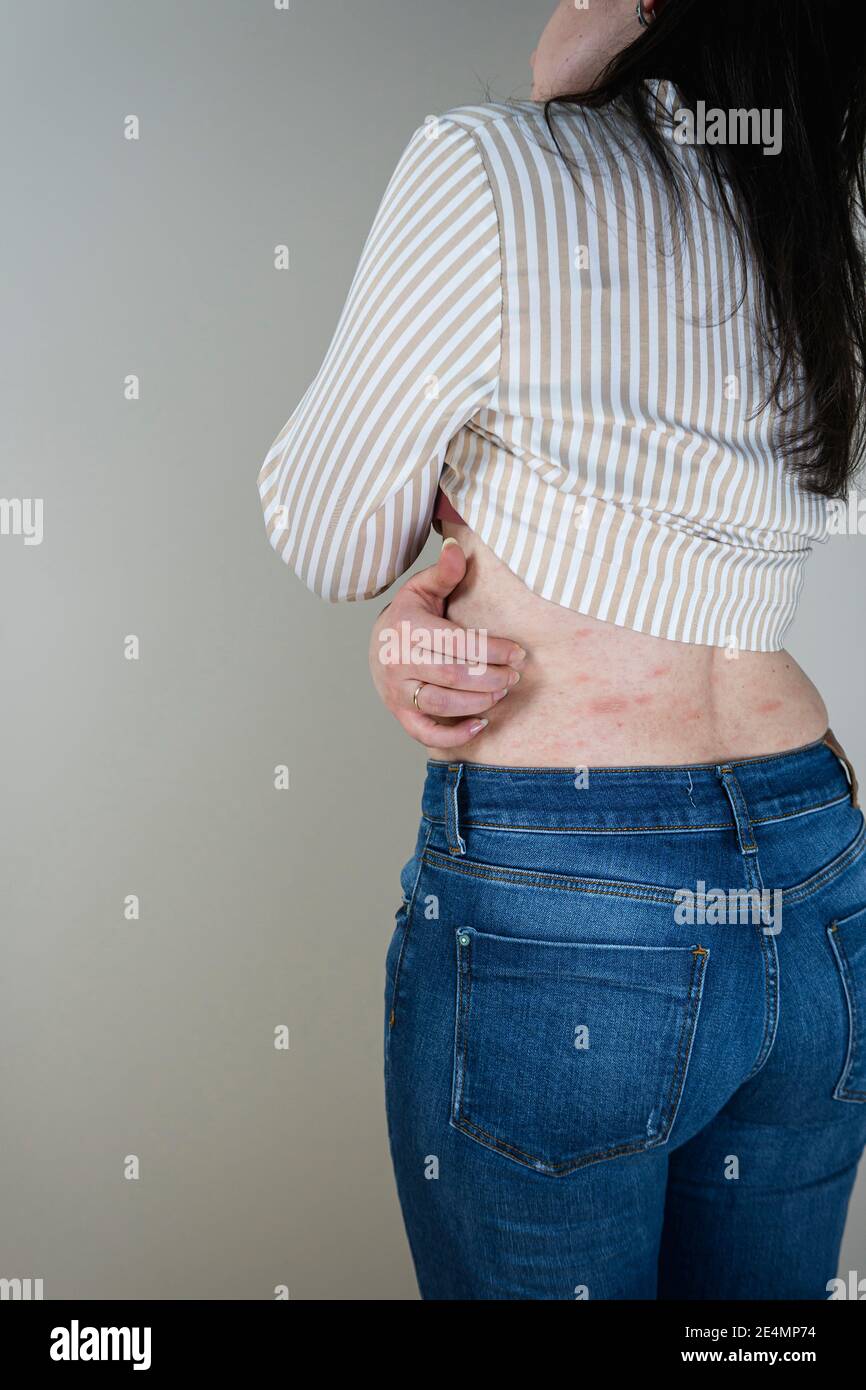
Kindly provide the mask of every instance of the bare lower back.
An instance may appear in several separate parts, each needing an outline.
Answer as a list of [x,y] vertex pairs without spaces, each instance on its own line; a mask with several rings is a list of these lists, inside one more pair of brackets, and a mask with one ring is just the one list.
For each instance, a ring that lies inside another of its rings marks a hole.
[[[443,535],[457,538],[468,559],[467,576],[449,600],[448,615],[455,623],[518,641],[529,653],[519,683],[491,713],[488,727],[455,756],[474,762],[520,766],[589,766],[715,762],[783,751],[821,738],[827,727],[827,711],[816,688],[786,652],[726,654],[724,649],[688,645],[652,637],[578,614],[534,595],[466,526],[444,522]],[[448,754],[430,748],[430,757],[441,759]]]

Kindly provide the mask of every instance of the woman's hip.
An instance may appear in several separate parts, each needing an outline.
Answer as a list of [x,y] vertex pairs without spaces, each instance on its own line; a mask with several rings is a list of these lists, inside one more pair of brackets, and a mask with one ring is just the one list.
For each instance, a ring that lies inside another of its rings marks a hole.
[[428,770],[418,843],[402,874],[403,896],[387,958],[385,1040],[393,1141],[423,1146],[435,1123],[507,1164],[555,1181],[607,1161],[636,1159],[687,1142],[746,1084],[759,1077],[769,1094],[756,1101],[797,1125],[836,1124],[866,1085],[857,1068],[866,1043],[857,1031],[866,1017],[866,839],[843,766],[824,743],[790,754],[715,768],[539,770],[432,764]]

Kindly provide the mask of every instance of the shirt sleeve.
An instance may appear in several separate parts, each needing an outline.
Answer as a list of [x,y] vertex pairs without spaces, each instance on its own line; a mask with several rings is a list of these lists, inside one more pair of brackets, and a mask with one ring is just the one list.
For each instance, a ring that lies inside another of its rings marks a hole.
[[381,593],[414,562],[429,535],[435,495],[449,441],[495,393],[499,371],[502,301],[498,215],[482,157],[472,136],[449,118],[431,118],[411,139],[388,186],[368,238],[333,339],[319,373],[268,452],[257,481],[272,547],[314,593],[331,601],[366,599]]

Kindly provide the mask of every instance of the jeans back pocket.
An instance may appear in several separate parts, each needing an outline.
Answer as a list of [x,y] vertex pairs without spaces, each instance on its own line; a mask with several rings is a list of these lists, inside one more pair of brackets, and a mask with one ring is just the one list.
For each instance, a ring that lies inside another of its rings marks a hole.
[[658,947],[551,942],[498,936],[466,927],[457,930],[457,996],[451,1125],[482,1144],[542,1173],[561,1177],[589,1164],[660,1146],[667,1141],[680,1103],[697,1023],[708,953],[702,946]]
[[839,968],[848,1014],[848,1044],[844,1067],[833,1094],[836,1100],[866,1102],[866,990],[866,907],[847,917],[833,921],[827,931],[830,943]]

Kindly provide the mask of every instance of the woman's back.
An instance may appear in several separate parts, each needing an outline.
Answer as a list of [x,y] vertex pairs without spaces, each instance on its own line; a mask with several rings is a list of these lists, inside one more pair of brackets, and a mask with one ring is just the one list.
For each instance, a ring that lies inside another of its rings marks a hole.
[[[455,537],[469,558],[466,579],[455,591],[448,606],[448,618],[463,627],[509,637],[529,652],[519,681],[471,744],[471,760],[513,766],[623,766],[714,762],[776,752],[820,739],[829,724],[826,708],[817,690],[786,651],[759,653],[666,641],[574,612],[536,596],[468,527],[443,523],[443,534]],[[441,749],[427,748],[430,758],[447,757]]]
[[821,698],[782,649],[811,544],[826,532],[826,501],[804,490],[783,464],[781,414],[772,399],[772,365],[763,346],[756,278],[696,150],[674,140],[676,95],[670,83],[647,83],[679,172],[678,191],[662,176],[617,107],[556,112],[557,149],[537,101],[464,107],[430,120],[414,135],[389,185],[324,367],[272,448],[259,477],[272,544],[316,592],[333,599],[368,597],[388,586],[424,546],[438,483],[465,524],[442,523],[470,555],[469,573],[448,607],[452,620],[521,641],[531,655],[520,687],[472,747],[478,760],[515,763],[672,762],[769,752],[820,737],[827,723]]
[[826,503],[798,487],[783,465],[779,409],[766,401],[773,381],[760,336],[755,274],[740,263],[736,237],[695,149],[675,144],[673,87],[649,83],[659,104],[660,126],[681,172],[681,206],[616,108],[557,111],[554,128],[568,164],[552,144],[539,103],[466,108],[446,118],[469,129],[483,157],[498,218],[502,278],[501,349],[494,392],[449,445],[441,485],[453,505],[488,547],[542,597],[605,621],[672,640],[747,650],[777,650],[794,611],[810,543],[825,533]]
[[[822,737],[828,713],[817,691],[787,654],[776,649],[795,609],[810,541],[824,535],[825,501],[800,489],[783,467],[761,338],[753,273],[744,272],[732,229],[693,150],[683,149],[682,209],[614,112],[557,112],[554,126],[572,171],[550,147],[540,105],[466,113],[494,178],[504,253],[504,346],[499,395],[449,447],[442,488],[470,528],[443,524],[471,557],[466,579],[448,605],[452,621],[509,635],[531,653],[519,686],[473,745],[473,758],[492,763],[574,765],[698,762],[772,752]],[[656,88],[663,114],[672,112],[673,91],[666,83]]]

